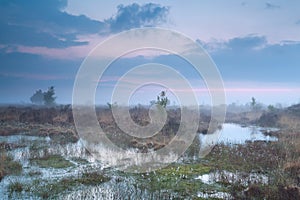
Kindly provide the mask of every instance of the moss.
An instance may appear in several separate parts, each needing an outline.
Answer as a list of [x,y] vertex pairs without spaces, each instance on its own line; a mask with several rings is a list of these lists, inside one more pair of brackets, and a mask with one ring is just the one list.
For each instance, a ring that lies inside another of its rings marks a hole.
[[97,172],[94,172],[90,173],[85,173],[78,177],[76,177],[64,178],[57,182],[53,182],[45,184],[40,184],[43,183],[39,181],[35,182],[32,188],[36,189],[32,192],[36,195],[42,198],[45,198],[56,197],[60,194],[69,191],[74,190],[75,187],[82,185],[97,185],[106,182],[110,180],[110,178],[101,174]]
[[211,171],[211,167],[201,164],[173,164],[165,168],[161,169],[154,172],[141,174],[137,174],[137,185],[142,189],[147,189],[151,191],[173,191],[180,198],[190,197],[197,198],[197,192],[201,191],[205,192],[210,191],[225,191],[225,189],[217,185],[207,185],[198,180],[194,179],[200,175],[208,173]]
[[75,181],[81,184],[86,185],[97,185],[101,183],[109,181],[110,179],[109,177],[105,176],[102,174],[95,172],[91,172],[93,173],[84,173],[80,178],[76,178]]
[[31,162],[43,168],[67,168],[73,166],[74,164],[67,160],[62,157],[63,156],[57,155],[49,155],[51,156],[47,156],[40,158],[34,158],[30,160]]
[[183,165],[176,164],[172,164],[174,165],[169,165],[169,166],[156,171],[156,173],[160,174],[161,175],[175,175],[184,176],[182,175],[189,176],[195,176],[207,173],[211,170],[211,167],[206,165],[200,164],[181,164]]

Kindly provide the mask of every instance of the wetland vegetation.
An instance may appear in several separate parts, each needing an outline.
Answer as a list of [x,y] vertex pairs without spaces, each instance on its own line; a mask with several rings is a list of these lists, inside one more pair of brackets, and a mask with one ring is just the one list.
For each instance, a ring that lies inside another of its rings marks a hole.
[[[208,124],[211,116],[203,114],[200,119],[198,133],[193,143],[182,157],[178,161],[158,170],[146,173],[128,173],[120,171],[96,160],[84,147],[76,132],[72,119],[72,109],[68,106],[62,106],[54,108],[38,107],[4,107],[0,109],[1,114],[0,149],[0,190],[3,199],[27,199],[31,198],[42,199],[64,198],[75,199],[81,198],[90,199],[94,198],[107,199],[214,199],[299,199],[300,173],[300,106],[296,105],[285,109],[264,111],[258,114],[251,111],[238,113],[228,113],[223,129],[234,126],[241,135],[245,130],[251,131],[248,138],[239,141],[220,139],[209,154],[202,158],[198,156],[204,138],[215,133],[207,133]],[[180,109],[169,109],[167,122],[161,131],[152,138],[140,139],[123,134],[114,121],[109,108],[97,108],[97,115],[99,123],[110,139],[123,148],[133,149],[139,152],[150,152],[163,148],[171,140],[178,129],[180,118]],[[139,107],[131,108],[131,117],[137,124],[147,124],[149,120],[147,108]],[[221,131],[221,135],[226,136],[222,131],[221,127],[216,126],[215,132]],[[239,115],[241,120],[237,121]]]

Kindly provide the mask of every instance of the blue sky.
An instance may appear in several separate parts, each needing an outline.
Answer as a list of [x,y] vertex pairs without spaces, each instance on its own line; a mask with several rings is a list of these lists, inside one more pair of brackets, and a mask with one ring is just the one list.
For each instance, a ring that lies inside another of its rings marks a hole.
[[[24,1],[20,0],[0,0],[0,88],[1,92],[0,103],[13,103],[28,102],[31,95],[38,89],[46,90],[48,86],[55,85],[58,103],[71,103],[73,83],[78,69],[86,56],[98,43],[119,32],[133,28],[150,27],[161,27],[175,30],[182,33],[202,45],[216,64],[223,78],[228,103],[234,102],[245,103],[251,100],[252,95],[265,104],[285,103],[284,104],[299,103],[300,96],[300,1],[294,0],[286,1],[282,0],[266,1],[257,0],[241,1],[236,0],[222,1],[181,1],[177,0],[157,1],[106,1],[88,0],[84,1],[72,0],[47,0],[43,1],[33,0]],[[104,103],[109,101],[109,96],[114,84],[118,77],[133,65],[149,62],[149,58],[145,58],[137,55],[127,58],[121,58],[112,68],[107,77],[114,77],[108,86],[103,86],[97,93],[97,100]],[[179,62],[175,56],[160,54],[151,57],[151,62],[155,61],[172,66],[186,75],[194,85],[201,85],[199,77],[194,77],[189,65]],[[160,88],[155,88],[146,96],[136,96],[138,102],[148,103]],[[210,102],[207,98],[198,94],[199,102]]]

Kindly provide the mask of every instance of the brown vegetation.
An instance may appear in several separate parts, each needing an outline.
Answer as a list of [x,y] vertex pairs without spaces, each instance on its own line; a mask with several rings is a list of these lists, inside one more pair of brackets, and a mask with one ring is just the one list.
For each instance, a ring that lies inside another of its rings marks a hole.
[[19,163],[15,161],[9,156],[7,154],[5,150],[1,149],[0,150],[0,181],[2,180],[4,176],[12,174],[19,174],[22,170],[22,165]]
[[[249,142],[243,145],[233,145],[229,146],[225,145],[217,145],[212,151],[207,158],[214,166],[215,170],[227,170],[233,172],[239,171],[240,172],[265,174],[268,178],[268,184],[256,183],[251,183],[245,186],[238,181],[228,183],[226,180],[230,179],[230,177],[223,177],[224,184],[229,185],[231,195],[236,199],[300,199],[300,113],[300,105],[296,105],[286,109],[264,112],[259,118],[253,119],[251,123],[257,123],[262,126],[273,127],[279,127],[280,131],[273,131],[267,132],[264,134],[278,137],[278,142]],[[242,121],[237,121],[238,123],[249,122],[249,118],[245,119],[246,114],[244,113],[240,115]],[[228,119],[229,120],[238,119],[238,113],[236,116]]]
[[[0,124],[2,128],[0,130],[0,135],[10,135],[23,134],[37,136],[49,136],[52,140],[60,143],[75,142],[79,139],[74,124],[72,112],[70,105],[65,106],[49,107],[0,107]],[[111,140],[117,145],[123,148],[136,148],[140,151],[147,152],[150,150],[157,150],[163,147],[171,141],[177,133],[181,120],[181,113],[180,109],[171,109],[167,111],[168,116],[165,124],[161,131],[157,133],[152,137],[144,139],[134,137],[129,134],[124,133],[115,122],[111,109],[102,107],[96,107],[96,114],[100,125],[109,138]],[[141,126],[147,126],[150,122],[149,111],[147,107],[137,106],[130,109],[131,119],[137,124]],[[203,114],[202,113],[199,125],[198,132],[207,133],[208,128],[211,117]],[[90,120],[87,120],[87,127]]]

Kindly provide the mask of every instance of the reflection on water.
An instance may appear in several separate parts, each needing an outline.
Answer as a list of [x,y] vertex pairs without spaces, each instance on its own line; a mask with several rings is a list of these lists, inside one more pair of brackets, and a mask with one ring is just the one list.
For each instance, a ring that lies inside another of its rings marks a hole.
[[245,186],[246,186],[250,183],[252,184],[257,183],[264,184],[268,184],[269,179],[267,175],[256,173],[252,173],[246,174],[248,173],[237,172],[235,173],[224,170],[225,171],[218,171],[212,172],[208,174],[204,174],[199,176],[195,178],[197,180],[201,180],[203,183],[208,184],[213,184],[217,182],[221,182],[223,178],[224,179],[230,183],[234,183],[238,181],[239,181],[239,183]]
[[256,126],[254,126],[244,127],[238,124],[224,123],[222,126],[222,128],[211,134],[204,134],[200,133],[199,136],[200,144],[200,152],[199,156],[202,157],[206,156],[210,151],[212,147],[219,143],[223,143],[228,145],[235,144],[242,144],[246,142],[247,141],[275,141],[278,139],[275,137],[267,136],[262,133],[265,131],[275,131],[279,129],[273,128],[264,128]]
[[[18,144],[22,144],[20,147],[13,149],[8,152],[14,159],[22,164],[23,168],[22,174],[18,176],[6,176],[0,183],[0,199],[8,199],[8,195],[7,188],[10,183],[16,181],[26,184],[30,184],[37,179],[51,181],[56,181],[62,178],[75,176],[89,170],[94,170],[103,171],[106,167],[104,163],[97,162],[85,149],[82,141],[80,139],[77,143],[59,144],[55,143],[48,137],[37,137],[21,135],[13,136],[0,136],[0,142]],[[160,199],[165,195],[163,191],[150,191],[146,188],[140,188],[136,187],[136,180],[131,175],[126,175],[122,182],[118,181],[119,175],[112,169],[108,169],[106,173],[109,173],[112,178],[110,181],[96,186],[80,186],[75,190],[61,195],[61,199],[123,199],[123,197],[129,199],[147,199],[151,194],[153,199]],[[254,126],[245,127],[235,124],[224,124],[221,129],[212,134],[199,134],[199,142],[200,154],[210,150],[211,147],[218,143],[233,144],[242,144],[249,140],[254,141],[260,140],[267,141],[275,141],[276,137],[265,136],[263,132],[269,130]],[[72,167],[60,169],[48,168],[42,168],[30,163],[30,158],[42,157],[46,154],[54,155],[59,154],[74,164]],[[193,181],[201,181],[206,184],[210,184],[218,174],[204,174]],[[208,197],[225,198],[229,197],[227,193],[215,193],[210,196],[203,192],[199,192],[198,197],[204,198]],[[23,192],[19,198],[34,199],[30,193]],[[256,180],[268,181],[263,178],[255,175],[249,176],[249,180]],[[34,171],[41,172],[34,177],[27,175]],[[88,162],[82,163],[73,158],[82,158]],[[235,174],[225,174],[234,178],[239,176]],[[113,157],[107,153],[107,159]],[[269,129],[273,131],[274,129]]]
[[22,144],[30,142],[34,142],[41,141],[41,142],[45,141],[49,142],[50,141],[50,137],[31,136],[23,135],[11,135],[7,136],[0,136],[0,142],[4,142],[18,144]]
[[[270,128],[264,128],[256,126],[243,127],[240,125],[236,124],[224,123],[221,130],[219,130],[212,134],[200,134],[199,136],[202,143],[207,143],[207,141],[211,141],[209,144],[215,143],[236,144],[242,144],[246,142],[247,141],[276,141],[277,139],[276,137],[272,137],[264,135],[262,131],[274,131],[278,129]],[[213,137],[214,140],[216,135],[219,135],[219,137],[216,141],[212,141]]]

